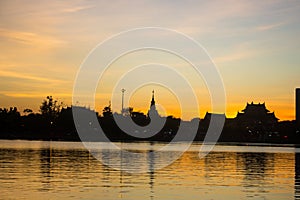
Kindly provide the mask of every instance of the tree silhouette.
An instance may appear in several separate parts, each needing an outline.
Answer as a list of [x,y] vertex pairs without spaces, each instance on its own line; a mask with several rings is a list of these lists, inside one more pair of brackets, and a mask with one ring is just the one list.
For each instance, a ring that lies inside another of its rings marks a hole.
[[23,110],[24,115],[25,114],[30,114],[34,112],[32,111],[34,110],[27,108]]
[[43,116],[52,120],[56,118],[59,114],[61,109],[61,105],[59,105],[58,101],[53,99],[53,97],[51,96],[47,96],[45,100],[43,100],[42,105],[40,107],[40,111]]
[[112,116],[111,103],[109,103],[109,105],[105,107],[104,108],[102,112],[102,113],[104,117],[108,117]]
[[133,107],[127,107],[129,108],[124,108],[122,112],[124,114],[122,115],[128,116],[132,116],[133,111]]
[[0,129],[9,132],[16,132],[19,130],[20,126],[20,114],[17,109],[16,107],[10,107],[9,111],[7,108],[0,109]]

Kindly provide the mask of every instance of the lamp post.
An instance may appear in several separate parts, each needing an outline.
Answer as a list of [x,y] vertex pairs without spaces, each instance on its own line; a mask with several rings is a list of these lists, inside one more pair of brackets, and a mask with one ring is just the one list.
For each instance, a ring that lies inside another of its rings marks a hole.
[[124,93],[126,90],[124,88],[121,90],[122,94],[122,109],[121,112],[123,116],[124,110]]

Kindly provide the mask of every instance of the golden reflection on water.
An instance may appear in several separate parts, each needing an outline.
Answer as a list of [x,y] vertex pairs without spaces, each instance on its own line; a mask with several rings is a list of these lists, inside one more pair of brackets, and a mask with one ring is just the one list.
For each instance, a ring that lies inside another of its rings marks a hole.
[[[40,198],[53,199],[61,198],[84,199],[293,199],[297,199],[300,193],[299,182],[299,155],[292,153],[268,153],[226,152],[212,152],[202,159],[198,158],[198,152],[194,151],[185,152],[180,159],[169,166],[153,172],[138,174],[124,172],[112,169],[107,166],[103,165],[78,143],[56,143],[42,142],[23,145],[20,141],[17,146],[9,147],[0,141],[0,187],[1,197],[5,199],[27,199]],[[145,151],[148,163],[138,163],[152,170],[158,162]],[[113,153],[109,150],[103,150],[102,156],[111,159],[120,159],[112,157]],[[124,159],[123,162],[142,162],[138,160]],[[165,152],[159,156],[170,156],[173,152]]]

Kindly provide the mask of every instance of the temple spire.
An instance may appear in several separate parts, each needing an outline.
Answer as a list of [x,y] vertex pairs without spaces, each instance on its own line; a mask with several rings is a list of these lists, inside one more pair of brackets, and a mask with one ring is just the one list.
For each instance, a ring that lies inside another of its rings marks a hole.
[[155,106],[154,91],[153,89],[152,94],[152,98],[150,108],[150,110],[152,106]]

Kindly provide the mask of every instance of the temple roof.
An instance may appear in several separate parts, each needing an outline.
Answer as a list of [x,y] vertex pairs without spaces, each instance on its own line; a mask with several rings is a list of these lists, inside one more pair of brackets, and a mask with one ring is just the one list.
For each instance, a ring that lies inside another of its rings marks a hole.
[[261,119],[259,120],[266,119],[276,121],[280,120],[275,116],[274,112],[271,113],[266,107],[265,103],[260,103],[256,104],[252,102],[251,104],[247,103],[246,107],[242,112],[238,112],[236,118],[241,119],[247,120],[252,119]]
[[266,108],[265,103],[260,104],[262,103],[260,103],[256,104],[252,102],[251,104],[247,103],[246,108],[243,110],[241,111],[245,113],[248,112],[261,112],[267,113],[271,112],[267,109]]

